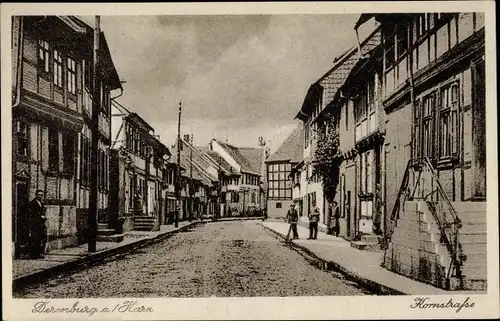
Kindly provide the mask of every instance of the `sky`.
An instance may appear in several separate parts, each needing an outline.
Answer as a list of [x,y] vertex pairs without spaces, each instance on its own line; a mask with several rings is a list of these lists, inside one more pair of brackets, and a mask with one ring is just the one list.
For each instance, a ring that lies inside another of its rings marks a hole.
[[[256,147],[261,135],[274,152],[299,123],[294,118],[300,108],[308,88],[332,67],[334,58],[356,44],[356,37],[353,28],[359,14],[331,15],[265,15],[101,16],[101,28],[106,37],[115,66],[121,79],[127,82],[123,84],[124,94],[116,100],[149,122],[166,145],[171,146],[176,140],[179,101],[182,101],[181,134],[193,134],[195,145],[204,145],[214,138],[239,146]],[[82,17],[87,22],[93,26],[93,17]]]

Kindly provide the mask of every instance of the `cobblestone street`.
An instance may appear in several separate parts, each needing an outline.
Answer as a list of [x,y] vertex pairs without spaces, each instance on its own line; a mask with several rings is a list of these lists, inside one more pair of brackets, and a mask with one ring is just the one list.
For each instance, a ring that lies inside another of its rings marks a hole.
[[344,295],[362,295],[368,293],[334,273],[322,271],[313,266],[302,256],[286,246],[254,221],[246,222],[221,222],[204,224],[155,244],[111,259],[104,263],[78,272],[53,279],[44,283],[28,287],[13,295],[17,297],[30,298],[148,297],[215,297],[286,296]]

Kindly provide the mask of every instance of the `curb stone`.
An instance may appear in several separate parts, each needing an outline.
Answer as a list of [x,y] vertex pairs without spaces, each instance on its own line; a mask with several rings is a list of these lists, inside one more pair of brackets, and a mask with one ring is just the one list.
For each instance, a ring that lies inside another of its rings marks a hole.
[[[291,242],[285,242],[288,246],[295,250],[300,250],[296,252],[304,256],[301,252],[306,254],[311,257],[319,263],[318,267],[324,270],[340,272],[342,274],[349,280],[357,283],[368,289],[376,294],[389,295],[405,295],[409,294],[396,289],[387,286],[378,282],[365,278],[343,266],[335,262],[326,260],[320,257],[305,247],[295,243]],[[265,228],[284,240],[285,236],[278,232],[262,224],[261,225]]]
[[16,278],[12,280],[13,288],[13,292],[32,284],[40,283],[58,274],[64,274],[87,268],[102,262],[106,259],[121,254],[131,252],[132,250],[142,248],[165,239],[178,232],[180,232],[204,222],[193,222],[185,225],[174,230],[169,231],[153,236],[141,238],[136,241],[120,246],[104,250],[81,257],[73,261],[70,261],[57,265]]
[[213,221],[212,219],[207,219],[201,222],[206,223],[227,222],[234,221],[240,221],[257,220],[261,220],[264,218],[262,217],[236,217],[232,218],[218,218],[217,221]]

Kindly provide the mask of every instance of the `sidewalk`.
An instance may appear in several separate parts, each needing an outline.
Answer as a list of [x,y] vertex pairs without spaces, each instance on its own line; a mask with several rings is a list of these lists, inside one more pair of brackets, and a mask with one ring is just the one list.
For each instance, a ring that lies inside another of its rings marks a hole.
[[153,243],[196,224],[201,223],[197,221],[190,222],[184,221],[179,223],[179,227],[175,229],[174,225],[160,225],[160,231],[130,231],[125,233],[123,241],[117,243],[113,242],[97,242],[96,247],[96,252],[92,253],[88,253],[88,246],[86,243],[76,247],[70,247],[58,250],[52,251],[46,254],[44,258],[35,260],[27,259],[13,259],[13,284],[14,288],[34,282],[38,282],[55,274],[68,271],[79,267],[85,265],[101,261],[108,257],[122,253],[140,247]]
[[[468,292],[448,291],[434,287],[430,285],[416,281],[390,271],[382,267],[383,252],[361,251],[350,246],[350,243],[342,238],[319,232],[317,240],[307,240],[309,233],[308,229],[298,224],[297,227],[300,239],[291,241],[293,247],[297,247],[318,260],[323,263],[323,269],[339,271],[347,277],[374,290],[377,294],[408,295],[439,294],[478,294],[478,292]],[[289,229],[289,224],[283,222],[269,221],[260,223],[266,228],[284,239]]]

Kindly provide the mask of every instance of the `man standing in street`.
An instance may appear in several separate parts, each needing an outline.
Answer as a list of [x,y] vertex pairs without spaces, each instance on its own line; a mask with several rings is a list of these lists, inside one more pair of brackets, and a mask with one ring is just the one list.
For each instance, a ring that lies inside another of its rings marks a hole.
[[29,203],[28,214],[28,227],[30,232],[29,237],[29,244],[30,254],[31,258],[35,259],[39,258],[43,258],[46,242],[47,236],[46,219],[45,212],[46,210],[43,201],[44,194],[43,190],[37,190],[35,194],[35,199]]
[[289,239],[290,231],[294,232],[293,233],[293,239],[298,239],[299,237],[297,230],[298,214],[296,210],[295,209],[295,204],[291,204],[289,209],[287,213],[287,219],[290,226],[286,239],[288,240]]
[[312,207],[313,207],[311,212],[309,215],[309,230],[310,234],[308,239],[317,239],[318,225],[319,220],[321,213],[320,209],[316,206],[316,202],[314,200],[312,203]]

